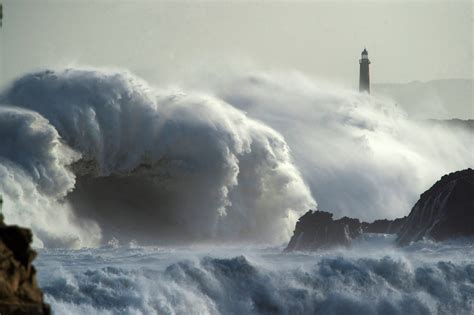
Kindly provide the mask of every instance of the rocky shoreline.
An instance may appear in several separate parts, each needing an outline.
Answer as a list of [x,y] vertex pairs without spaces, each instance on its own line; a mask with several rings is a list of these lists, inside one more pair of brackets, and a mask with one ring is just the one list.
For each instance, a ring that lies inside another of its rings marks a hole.
[[339,246],[350,246],[353,239],[364,233],[397,234],[397,244],[401,246],[426,238],[439,241],[451,238],[470,236],[474,235],[474,170],[466,169],[445,175],[428,190],[421,195],[408,216],[392,220],[377,220],[371,223],[362,222],[354,218],[344,217],[335,221],[332,214],[328,212],[310,210],[301,217],[297,223],[292,237],[285,251],[311,251]]

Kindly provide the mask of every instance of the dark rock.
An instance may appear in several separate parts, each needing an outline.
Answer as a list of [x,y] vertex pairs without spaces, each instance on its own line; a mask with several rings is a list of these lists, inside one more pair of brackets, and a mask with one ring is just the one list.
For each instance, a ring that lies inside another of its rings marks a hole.
[[310,210],[300,218],[296,225],[294,233],[285,251],[302,250],[314,250],[333,247],[334,246],[348,246],[354,238],[362,233],[362,227],[359,220],[346,217],[337,220],[333,220],[333,214],[322,211],[314,211]]
[[474,170],[470,169],[459,171],[444,176],[429,189],[421,195],[419,200],[414,206],[398,234],[397,243],[401,245],[405,245],[423,238],[427,238],[438,241],[444,240],[450,238],[474,235]]
[[407,217],[391,220],[377,220],[371,223],[362,222],[357,219],[345,217],[333,221],[333,214],[322,211],[314,211],[310,210],[299,219],[296,225],[294,233],[285,251],[301,250],[302,251],[310,251],[338,246],[350,246],[353,239],[364,233],[373,233],[396,234],[401,228]]
[[404,218],[398,218],[394,220],[389,220],[385,219],[381,220],[377,220],[371,223],[362,222],[364,234],[365,233],[374,233],[393,234],[397,234],[401,229],[407,217],[402,217]]
[[294,233],[285,251],[301,250],[308,251],[337,246],[349,246],[352,240],[363,233],[374,233],[397,234],[397,243],[402,246],[421,239],[426,238],[438,241],[456,237],[470,236],[474,235],[474,171],[470,168],[444,176],[427,191],[422,194],[408,216],[392,220],[379,220],[369,223],[346,217],[333,221],[332,214],[327,212],[310,210],[300,218],[296,225]]

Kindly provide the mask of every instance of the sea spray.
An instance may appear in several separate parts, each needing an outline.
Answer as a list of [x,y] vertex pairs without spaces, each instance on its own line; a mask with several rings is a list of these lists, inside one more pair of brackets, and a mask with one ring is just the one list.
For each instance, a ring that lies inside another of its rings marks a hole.
[[128,72],[88,68],[38,72],[25,75],[12,83],[1,95],[0,132],[4,140],[0,144],[0,189],[6,196],[5,216],[8,222],[25,224],[33,228],[38,246],[93,246],[114,239],[126,242],[136,240],[140,244],[206,242],[282,243],[288,240],[298,216],[316,205],[316,198],[323,210],[367,220],[399,217],[407,214],[419,194],[442,174],[472,166],[469,142],[473,135],[469,131],[411,121],[392,101],[371,97],[315,80],[296,73],[219,74],[217,83],[210,80],[200,85],[184,85],[180,90],[155,87]]
[[323,314],[471,314],[474,309],[474,266],[470,258],[474,254],[472,240],[460,240],[441,244],[421,242],[403,249],[397,248],[383,235],[372,235],[349,249],[343,248],[313,253],[282,254],[282,248],[240,247],[178,247],[173,248],[120,246],[78,250],[41,250],[38,263],[40,282],[53,309],[58,313],[73,314]]

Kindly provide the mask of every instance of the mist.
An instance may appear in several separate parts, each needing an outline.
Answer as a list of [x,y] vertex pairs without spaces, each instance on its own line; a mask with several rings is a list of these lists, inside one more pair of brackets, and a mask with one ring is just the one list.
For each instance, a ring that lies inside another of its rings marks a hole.
[[195,77],[185,83],[155,86],[125,70],[112,70],[82,67],[26,74],[10,84],[1,97],[0,118],[8,122],[8,128],[0,128],[3,138],[11,140],[0,144],[0,165],[5,179],[0,188],[6,196],[5,215],[8,222],[27,224],[36,233],[38,246],[94,246],[116,239],[122,242],[157,243],[243,242],[279,244],[288,240],[297,218],[311,207],[366,220],[400,217],[407,214],[418,195],[444,173],[472,166],[469,131],[413,122],[393,101],[369,96],[293,72],[222,72],[212,77]]
[[[126,72],[113,73],[97,70],[70,70],[56,72],[48,71],[26,75],[15,82],[3,97],[3,102],[29,109],[48,120],[51,128],[58,133],[74,154],[75,158],[59,165],[61,175],[69,177],[68,186],[54,180],[48,188],[54,201],[58,199],[72,209],[79,222],[84,218],[97,223],[103,240],[111,239],[147,241],[224,241],[281,242],[288,239],[298,215],[310,207],[315,207],[315,202],[292,160],[286,143],[280,134],[263,124],[251,119],[225,102],[208,95],[178,93],[156,90],[140,79]],[[31,169],[29,178],[37,188],[33,193],[44,197],[43,187],[33,175],[39,167],[35,162],[42,157],[27,156],[22,169]],[[21,210],[16,207],[7,207],[6,216],[13,223],[21,220]],[[34,231],[56,223],[33,220],[29,222]],[[41,148],[54,157],[59,143],[50,144],[51,149]],[[42,211],[40,203],[34,209],[27,210],[32,218]],[[55,179],[57,175],[45,169],[43,177]],[[36,145],[35,141],[25,137],[23,145]],[[60,217],[67,213],[58,207],[56,215]],[[25,157],[17,155],[8,158],[14,161]],[[7,194],[7,199],[15,200],[16,196]],[[82,242],[82,234],[79,245],[91,245]]]
[[430,187],[434,181],[446,173],[473,166],[472,130],[432,124],[428,121],[414,120],[393,100],[386,97],[374,96],[344,88],[327,81],[306,76],[298,72],[266,72],[256,71],[243,73],[229,69],[225,74],[207,75],[208,80],[186,83],[191,87],[197,86],[217,95],[235,107],[244,111],[251,117],[257,118],[281,133],[288,143],[295,161],[318,203],[320,209],[332,212],[339,216],[350,216],[368,220],[387,218],[391,219],[407,215],[421,193]]

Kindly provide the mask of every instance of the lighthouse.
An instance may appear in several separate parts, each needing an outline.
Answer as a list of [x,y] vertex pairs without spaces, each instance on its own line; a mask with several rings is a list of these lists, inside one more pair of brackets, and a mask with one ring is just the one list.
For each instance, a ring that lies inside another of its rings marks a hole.
[[359,87],[359,91],[362,92],[366,92],[370,94],[370,82],[369,69],[370,61],[368,57],[368,53],[365,47],[361,54],[361,58],[359,61],[360,66]]

